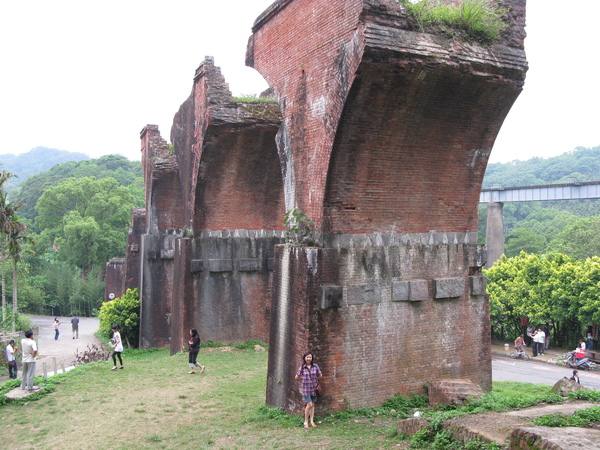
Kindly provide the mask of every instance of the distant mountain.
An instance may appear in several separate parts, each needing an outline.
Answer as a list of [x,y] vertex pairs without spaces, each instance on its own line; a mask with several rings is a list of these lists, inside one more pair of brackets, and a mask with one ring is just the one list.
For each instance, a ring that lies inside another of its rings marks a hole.
[[11,154],[4,154],[0,155],[0,170],[5,170],[18,176],[18,178],[9,180],[5,185],[8,191],[16,191],[17,187],[30,177],[61,163],[69,161],[76,161],[90,160],[89,156],[82,153],[64,151],[52,148],[42,147],[36,147],[28,152],[17,155]]

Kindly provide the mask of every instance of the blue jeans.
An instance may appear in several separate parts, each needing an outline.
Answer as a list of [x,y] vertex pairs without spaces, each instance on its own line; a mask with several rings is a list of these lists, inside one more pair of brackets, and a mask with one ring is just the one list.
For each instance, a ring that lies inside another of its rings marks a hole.
[[9,378],[14,379],[16,379],[18,371],[17,361],[15,358],[14,362],[14,366],[9,366]]
[[57,340],[59,336],[60,332],[59,334],[59,330],[57,327],[55,330],[55,340]]

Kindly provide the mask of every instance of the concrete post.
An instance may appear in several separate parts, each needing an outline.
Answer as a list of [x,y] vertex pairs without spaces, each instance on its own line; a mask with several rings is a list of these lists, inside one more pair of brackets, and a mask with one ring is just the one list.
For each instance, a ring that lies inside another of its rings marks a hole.
[[486,235],[487,256],[488,256],[485,268],[491,267],[504,253],[504,230],[502,213],[503,203],[497,202],[492,202],[488,204]]

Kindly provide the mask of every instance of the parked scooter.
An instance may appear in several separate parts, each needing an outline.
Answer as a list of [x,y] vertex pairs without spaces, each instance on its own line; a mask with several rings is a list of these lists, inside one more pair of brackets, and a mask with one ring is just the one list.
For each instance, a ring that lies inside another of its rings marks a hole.
[[585,357],[581,358],[577,358],[577,352],[571,352],[571,353],[565,362],[565,366],[577,369],[590,370],[596,365],[590,358]]
[[516,359],[522,359],[526,361],[530,359],[530,358],[523,349],[521,349],[517,347],[515,347],[515,352],[513,352],[510,356],[511,358]]

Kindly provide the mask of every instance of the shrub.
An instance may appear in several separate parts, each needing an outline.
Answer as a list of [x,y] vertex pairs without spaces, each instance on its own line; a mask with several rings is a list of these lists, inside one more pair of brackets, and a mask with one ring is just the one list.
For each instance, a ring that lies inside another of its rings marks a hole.
[[111,328],[113,324],[118,324],[123,341],[127,343],[128,347],[137,347],[138,345],[140,304],[138,292],[137,288],[132,290],[128,289],[126,293],[121,297],[102,304],[99,314],[100,328],[101,335],[107,339],[111,339],[112,333]]

